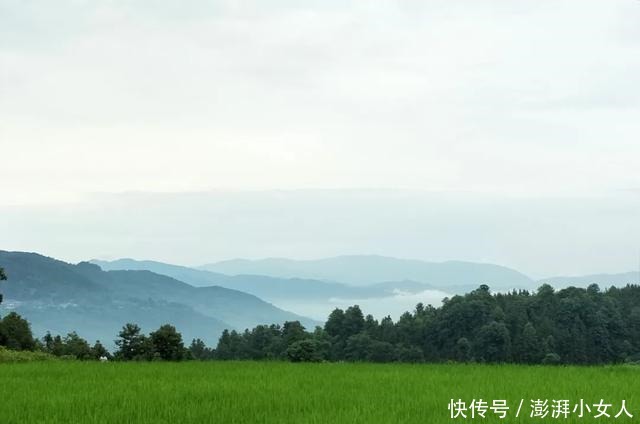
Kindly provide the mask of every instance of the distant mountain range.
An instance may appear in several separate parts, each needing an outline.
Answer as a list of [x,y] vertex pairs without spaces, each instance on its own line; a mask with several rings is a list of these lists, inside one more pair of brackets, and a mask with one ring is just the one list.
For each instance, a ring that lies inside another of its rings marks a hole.
[[122,325],[128,322],[138,323],[147,332],[165,323],[172,323],[181,331],[187,340],[198,337],[214,345],[222,330],[226,328],[245,329],[260,324],[281,323],[288,320],[299,320],[306,326],[312,328],[317,322],[280,309],[250,294],[217,286],[205,287],[195,287],[167,276],[147,271],[104,271],[96,265],[86,262],[74,265],[33,253],[0,251],[0,267],[5,269],[8,279],[0,285],[5,301],[0,307],[5,311],[12,308],[29,319],[36,334],[41,335],[46,331],[65,334],[74,330],[90,340],[99,339],[108,345],[112,343]]
[[602,288],[606,288],[612,285],[619,286],[623,286],[629,284],[640,284],[640,273],[636,272],[625,272],[627,273],[605,274],[597,274],[581,276],[561,276],[542,279],[538,281],[538,284],[547,283],[558,288],[572,286],[584,287],[593,284],[598,284]]
[[36,334],[41,335],[46,331],[62,334],[74,330],[88,339],[99,339],[109,345],[125,322],[137,322],[146,332],[170,322],[183,332],[186,340],[198,337],[213,345],[224,328],[244,329],[260,324],[281,323],[288,320],[299,320],[310,329],[319,322],[277,308],[274,304],[297,305],[301,314],[310,313],[303,305],[330,304],[332,299],[353,299],[390,298],[398,293],[415,294],[430,290],[453,294],[465,293],[487,283],[495,291],[514,289],[534,289],[546,282],[556,287],[583,286],[594,283],[604,287],[639,282],[639,273],[607,274],[570,277],[554,277],[535,281],[515,270],[498,265],[453,261],[438,263],[373,256],[346,256],[308,261],[283,259],[245,260],[240,259],[209,264],[196,269],[159,262],[128,259],[84,262],[74,265],[33,253],[0,251],[0,267],[5,269],[9,280],[0,284],[0,291],[6,297],[1,310],[15,309],[30,321]]
[[121,259],[113,261],[91,260],[105,270],[147,270],[160,274],[167,275],[195,286],[205,286],[216,285],[249,293],[275,303],[284,300],[323,300],[333,298],[356,299],[386,297],[401,292],[413,294],[428,290],[437,290],[452,294],[464,293],[476,288],[481,284],[486,284],[496,291],[515,289],[535,289],[546,282],[558,288],[574,285],[583,287],[594,282],[604,287],[638,282],[638,272],[568,277],[552,277],[536,281],[517,271],[503,266],[456,261],[437,263],[377,256],[342,256],[331,258],[308,261],[284,259],[267,259],[254,261],[242,259],[220,262],[193,268],[152,261],[139,261],[131,259]]
[[209,286],[214,285],[242,291],[276,303],[280,300],[300,299],[305,300],[321,300],[338,297],[348,299],[383,297],[389,296],[398,290],[410,293],[416,293],[435,288],[427,284],[408,280],[377,283],[364,286],[354,286],[342,283],[299,278],[282,278],[259,275],[235,275],[231,276],[204,270],[174,265],[153,261],[138,261],[131,259],[121,259],[113,261],[92,260],[91,263],[98,265],[104,270],[146,270],[169,276],[195,286]]
[[518,271],[498,265],[458,261],[434,262],[401,259],[372,255],[344,256],[315,260],[296,260],[275,258],[259,260],[238,259],[214,263],[199,267],[199,269],[230,275],[252,274],[281,278],[300,278],[349,283],[353,285],[368,285],[376,282],[409,280],[418,282],[447,291],[456,291],[460,287],[476,287],[482,284],[487,284],[494,289],[501,290],[512,288],[527,288],[535,285],[534,281]]

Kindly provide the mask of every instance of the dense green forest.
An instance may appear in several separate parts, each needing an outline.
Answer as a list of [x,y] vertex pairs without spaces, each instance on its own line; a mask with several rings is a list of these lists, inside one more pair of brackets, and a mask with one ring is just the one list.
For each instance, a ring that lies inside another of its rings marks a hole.
[[601,363],[634,362],[640,359],[640,286],[634,285],[602,291],[595,284],[585,289],[573,287],[557,291],[548,285],[543,285],[534,293],[523,291],[492,294],[488,286],[484,285],[470,293],[445,299],[441,307],[418,305],[412,313],[404,313],[396,323],[389,316],[379,321],[369,315],[365,317],[358,306],[333,310],[323,328],[308,333],[295,323],[288,323],[283,326],[259,326],[241,333],[226,331],[222,336],[215,351],[215,357],[222,359],[257,359],[286,358],[293,361],[362,361],[385,362],[396,361],[419,362],[457,361],[461,362],[597,364]]
[[[225,330],[219,340],[216,348],[207,347],[201,339],[194,339],[188,348],[184,345],[181,334],[171,325],[164,325],[146,336],[136,324],[126,323],[115,342],[118,349],[111,355],[98,340],[93,346],[74,332],[64,336],[47,334],[40,340],[33,337],[28,322],[13,311],[0,319],[0,346],[15,350],[35,350],[78,359],[157,360],[213,359],[224,360],[287,360],[295,362],[332,361],[409,362],[439,362],[446,361],[503,363],[592,364],[640,361],[640,286],[633,285],[601,291],[596,284],[585,289],[572,287],[557,291],[548,285],[542,285],[534,294],[524,290],[491,294],[488,286],[483,285],[468,294],[444,299],[441,307],[417,305],[413,312],[406,312],[395,322],[388,316],[379,321],[363,313],[357,304],[344,310],[334,309],[323,326],[309,331],[298,321],[289,321],[281,325],[260,325],[242,332]],[[7,278],[0,267],[0,279]]]

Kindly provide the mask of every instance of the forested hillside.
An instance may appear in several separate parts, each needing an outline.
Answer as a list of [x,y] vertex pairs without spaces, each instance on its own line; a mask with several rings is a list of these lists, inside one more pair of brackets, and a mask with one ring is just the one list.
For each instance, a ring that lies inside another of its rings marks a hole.
[[152,329],[169,322],[180,328],[188,338],[201,338],[213,344],[224,328],[236,328],[241,329],[259,324],[299,320],[311,327],[316,322],[282,310],[254,296],[238,291],[214,286],[197,288],[172,278],[147,271],[102,271],[98,266],[85,262],[74,265],[33,253],[0,251],[0,267],[4,268],[7,278],[0,286],[0,291],[4,296],[2,307],[6,312],[16,311],[30,322],[35,334],[43,336],[46,331],[63,334],[75,331],[91,340],[99,339],[110,345],[121,326],[127,322],[135,322],[145,329]]
[[[104,271],[92,263],[69,264],[35,254],[0,252],[0,269],[4,268],[9,279],[1,287],[4,297],[3,310],[18,312],[31,323],[35,332],[70,333],[76,331],[90,340],[112,341],[125,324],[141,331],[156,328],[177,340],[181,358],[210,359],[236,359],[308,361],[437,362],[442,361],[547,364],[593,364],[627,362],[640,362],[640,285],[629,285],[602,290],[595,283],[585,288],[572,287],[556,290],[546,283],[533,292],[522,290],[492,293],[486,284],[466,294],[445,298],[440,306],[418,304],[412,312],[406,312],[395,322],[389,315],[379,320],[363,312],[358,305],[332,311],[323,326],[288,313],[245,293],[214,286],[197,288],[172,278],[147,271]],[[127,356],[121,348],[115,355],[121,359],[155,359],[161,350],[147,343],[141,332],[130,336],[137,344],[136,353]],[[7,340],[15,340],[11,329],[24,328],[20,333],[30,334],[27,323],[15,314],[7,314],[1,321]],[[55,340],[48,339],[39,344],[11,342],[29,350],[43,345],[46,352],[56,353]],[[195,339],[184,354],[179,330],[187,340]],[[73,345],[77,337],[74,332],[59,342]]]
[[610,288],[603,292],[595,284],[585,289],[572,287],[558,291],[545,284],[535,292],[515,291],[504,294],[491,294],[487,285],[465,295],[446,299],[441,307],[418,305],[413,312],[403,314],[397,322],[388,317],[378,321],[369,315],[365,317],[358,306],[333,311],[324,326],[312,332],[303,331],[299,326],[259,326],[243,333],[225,331],[217,346],[216,357],[224,359],[259,359],[285,357],[294,361],[411,361],[454,361],[593,364],[640,360],[640,286],[631,285],[621,288]]

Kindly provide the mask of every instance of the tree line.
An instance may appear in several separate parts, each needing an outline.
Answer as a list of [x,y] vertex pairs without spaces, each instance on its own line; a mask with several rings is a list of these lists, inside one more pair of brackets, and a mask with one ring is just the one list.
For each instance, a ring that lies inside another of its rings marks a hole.
[[602,291],[597,285],[581,288],[572,287],[556,291],[549,285],[544,285],[534,292],[523,290],[492,294],[486,284],[469,293],[444,299],[440,307],[417,305],[413,312],[406,312],[395,322],[388,316],[379,321],[370,315],[365,316],[358,306],[351,306],[345,310],[335,309],[329,316],[324,326],[308,332],[297,322],[258,327],[242,332],[224,331],[213,354],[218,359],[283,359],[298,361],[441,362],[447,361],[470,362],[540,364],[594,364],[628,362],[640,362],[640,286],[634,285]]
[[[105,358],[125,361],[134,360],[286,360],[295,362],[346,361],[390,362],[467,362],[549,364],[594,364],[628,362],[640,362],[640,286],[633,285],[601,291],[597,285],[581,288],[572,287],[556,291],[550,285],[544,285],[534,292],[519,290],[506,293],[491,293],[488,286],[483,285],[472,292],[444,299],[440,307],[417,305],[413,311],[404,313],[396,322],[388,316],[380,320],[364,314],[358,305],[332,311],[324,325],[309,331],[297,321],[286,322],[282,325],[261,325],[242,331],[224,330],[215,348],[209,347],[200,339],[195,339],[187,347],[176,328],[167,324],[146,335],[133,323],[126,324],[117,336],[115,352],[111,353],[98,341],[93,346],[74,332],[65,336],[46,334],[41,340],[33,337],[28,322],[13,312],[0,319],[0,345],[15,350],[38,350],[57,356],[87,360]],[[0,268],[0,279],[6,277]]]
[[[41,339],[34,338],[28,322],[15,312],[11,312],[0,320],[0,346],[17,351],[37,351],[47,353],[57,357],[82,360],[92,360],[149,361],[154,360],[177,361],[191,359],[205,359],[201,357],[195,357],[190,353],[192,348],[197,352],[203,352],[208,350],[201,340],[194,340],[191,348],[186,348],[182,340],[182,336],[173,326],[166,324],[147,335],[143,334],[139,326],[129,323],[122,328],[115,342],[117,349],[112,353],[98,340],[93,345],[73,331],[65,336],[57,335],[53,336],[49,332]],[[203,349],[197,350],[201,344]],[[213,359],[210,355],[207,359]]]

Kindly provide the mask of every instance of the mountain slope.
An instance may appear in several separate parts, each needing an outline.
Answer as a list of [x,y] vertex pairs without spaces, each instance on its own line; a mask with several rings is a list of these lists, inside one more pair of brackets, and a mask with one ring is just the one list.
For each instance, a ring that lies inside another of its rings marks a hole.
[[117,271],[105,272],[95,265],[86,262],[74,265],[33,253],[0,251],[0,267],[5,269],[8,279],[0,287],[5,299],[3,310],[14,309],[30,320],[36,333],[40,335],[45,331],[64,333],[75,330],[89,339],[99,339],[109,344],[115,337],[120,327],[127,322],[137,322],[147,332],[164,323],[172,323],[182,332],[187,340],[197,336],[214,344],[223,328],[242,329],[260,324],[280,323],[287,320],[301,320],[305,326],[314,326],[315,322],[280,309],[252,295],[220,287],[207,287],[197,288],[172,278],[146,271]]
[[256,275],[237,275],[233,276],[148,260],[139,261],[131,259],[120,259],[112,261],[106,261],[92,260],[91,263],[98,265],[104,270],[146,270],[169,276],[193,285],[216,285],[253,294],[259,297],[276,303],[280,301],[297,299],[304,300],[326,300],[332,298],[355,299],[382,297],[393,295],[398,290],[406,292],[415,293],[434,288],[426,284],[406,280],[397,282],[387,282],[358,287],[345,284],[310,279],[292,278],[281,278]]
[[254,261],[239,259],[204,265],[198,269],[233,275],[244,274],[257,274],[283,278],[295,277],[344,282],[360,285],[364,285],[384,281],[394,281],[411,280],[431,285],[444,290],[458,286],[477,286],[481,284],[487,284],[495,289],[520,288],[532,287],[534,283],[529,277],[515,270],[498,265],[453,261],[435,263],[416,260],[408,260],[379,256],[340,256],[326,259],[300,261],[287,259],[266,259]]
[[161,262],[148,260],[137,260],[125,258],[110,261],[106,261],[94,259],[88,262],[98,265],[103,271],[122,270],[146,270],[171,277],[197,287],[202,287],[214,285],[223,285],[234,278],[223,274],[176,265],[169,264]]

